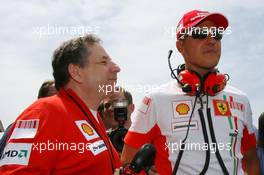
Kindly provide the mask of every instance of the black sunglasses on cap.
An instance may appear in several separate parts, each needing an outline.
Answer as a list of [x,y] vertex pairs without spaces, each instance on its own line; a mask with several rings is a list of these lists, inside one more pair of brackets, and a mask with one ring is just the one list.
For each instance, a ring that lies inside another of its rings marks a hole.
[[210,33],[212,35],[210,36],[216,40],[221,40],[223,36],[223,31],[222,29],[218,29],[216,28],[208,30],[208,29],[199,28],[195,27],[197,28],[193,28],[189,31],[181,36],[180,39],[184,39],[189,36],[193,38],[194,39],[204,39],[208,37]]

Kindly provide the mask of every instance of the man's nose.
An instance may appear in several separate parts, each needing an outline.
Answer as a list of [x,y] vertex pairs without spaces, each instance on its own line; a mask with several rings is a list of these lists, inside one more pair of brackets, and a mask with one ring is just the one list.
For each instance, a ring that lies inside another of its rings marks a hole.
[[111,70],[111,71],[116,73],[120,72],[121,69],[120,68],[116,63],[112,61]]
[[215,35],[214,37],[210,32],[209,36],[207,36],[206,41],[207,39],[207,43],[214,44],[217,42],[216,37],[215,39]]

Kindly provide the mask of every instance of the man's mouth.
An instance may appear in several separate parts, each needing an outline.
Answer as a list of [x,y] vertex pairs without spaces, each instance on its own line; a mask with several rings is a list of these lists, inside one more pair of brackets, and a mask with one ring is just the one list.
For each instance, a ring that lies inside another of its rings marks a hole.
[[117,78],[110,78],[109,81],[117,81]]
[[203,51],[204,54],[211,53],[216,53],[216,50],[214,49],[207,49]]

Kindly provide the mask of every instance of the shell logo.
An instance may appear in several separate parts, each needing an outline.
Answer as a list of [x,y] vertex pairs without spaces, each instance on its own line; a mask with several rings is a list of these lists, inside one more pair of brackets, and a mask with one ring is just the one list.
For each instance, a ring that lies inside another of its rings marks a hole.
[[181,103],[176,106],[176,111],[177,111],[179,115],[187,115],[190,110],[190,107],[185,103]]
[[84,123],[81,125],[82,130],[87,134],[90,136],[94,135],[93,129],[88,125]]

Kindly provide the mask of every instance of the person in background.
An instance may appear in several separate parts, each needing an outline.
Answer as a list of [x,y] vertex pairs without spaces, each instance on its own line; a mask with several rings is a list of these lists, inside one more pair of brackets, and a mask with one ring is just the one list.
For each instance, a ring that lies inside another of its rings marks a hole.
[[120,87],[116,87],[114,93],[108,97],[103,100],[102,101],[98,109],[98,111],[104,123],[106,130],[111,141],[114,146],[118,152],[120,155],[121,153],[123,148],[124,142],[124,138],[131,124],[131,115],[134,110],[134,106],[132,97],[131,93]]
[[114,93],[108,97],[102,100],[99,106],[98,111],[100,114],[104,123],[106,130],[110,132],[118,126],[118,122],[114,120],[114,115],[113,102],[116,101],[126,101],[127,103],[127,120],[124,125],[124,126],[128,130],[131,124],[131,115],[133,112],[135,108],[135,105],[133,104],[133,100],[132,96],[130,92],[121,87],[115,87],[115,89],[116,89]]
[[1,139],[4,134],[4,130],[5,132],[4,127],[1,120],[0,121],[0,158],[1,156]]
[[54,80],[46,80],[48,81],[44,81],[40,88],[38,92],[38,99],[40,98],[47,97],[57,94],[57,91],[55,87],[55,83]]
[[260,163],[260,165],[261,175],[264,175],[264,111],[260,116],[258,120],[258,142],[257,151]]
[[1,120],[0,121],[0,132],[4,132],[4,128]]

